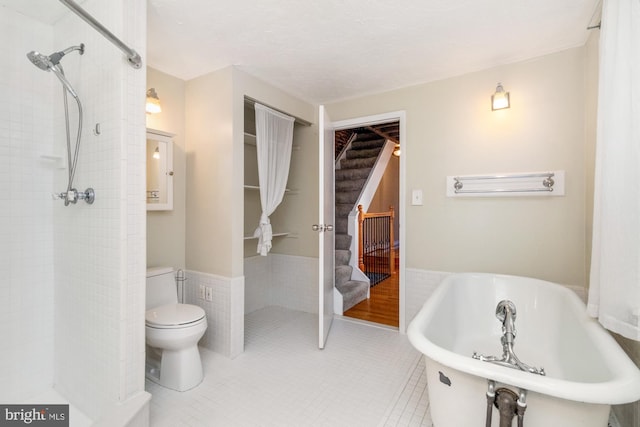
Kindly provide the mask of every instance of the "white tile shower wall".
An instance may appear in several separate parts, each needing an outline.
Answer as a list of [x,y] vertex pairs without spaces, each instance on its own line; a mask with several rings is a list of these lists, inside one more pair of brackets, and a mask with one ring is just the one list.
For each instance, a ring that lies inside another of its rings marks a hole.
[[270,254],[265,257],[257,256],[245,258],[244,262],[245,284],[245,313],[249,313],[268,306],[277,306],[310,313],[317,313],[318,307],[317,275],[318,271],[318,259],[314,258],[277,254]]
[[305,257],[277,254],[274,254],[269,256],[272,258],[270,304],[294,310],[314,313],[318,313],[318,258]]
[[0,402],[19,402],[40,394],[53,384],[53,307],[51,303],[54,297],[53,264],[53,226],[51,196],[53,175],[60,163],[48,156],[61,154],[53,150],[53,116],[54,82],[50,73],[45,73],[29,63],[26,53],[32,50],[47,52],[52,50],[53,30],[51,26],[21,15],[6,7],[0,7],[0,27],[2,31],[0,50],[4,59],[0,79],[0,182],[0,241],[0,312]]
[[[208,349],[229,357],[234,357],[242,352],[244,340],[244,278],[229,278],[211,274],[188,270],[185,272],[187,279],[185,286],[185,303],[198,305],[204,309],[207,317],[208,327],[199,344]],[[198,293],[201,285],[212,289],[212,301],[200,299]]]
[[[85,43],[85,55],[67,55],[64,60],[67,77],[82,99],[84,110],[83,138],[74,187],[82,190],[92,186],[97,194],[93,206],[82,202],[66,208],[60,201],[54,202],[56,286],[55,311],[55,387],[73,403],[94,419],[137,389],[142,388],[144,339],[142,324],[144,293],[145,236],[143,199],[144,195],[144,114],[141,103],[145,82],[144,70],[131,70],[120,50],[75,15],[69,13],[54,25],[54,42],[57,48]],[[88,0],[82,4],[86,10],[114,33],[139,50],[144,48],[144,0],[103,2],[96,0]],[[58,110],[55,135],[58,145],[64,142],[64,122]],[[60,171],[54,185],[62,191],[66,184],[65,171]],[[99,134],[92,132],[98,123],[101,129]]]

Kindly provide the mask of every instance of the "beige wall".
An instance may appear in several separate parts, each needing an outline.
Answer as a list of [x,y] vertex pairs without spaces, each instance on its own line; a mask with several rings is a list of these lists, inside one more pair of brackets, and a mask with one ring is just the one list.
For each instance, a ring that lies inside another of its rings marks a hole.
[[[328,109],[333,121],[400,110],[406,111],[406,134],[403,138],[402,156],[406,156],[406,199],[409,204],[411,189],[422,189],[424,194],[424,206],[406,206],[406,267],[440,271],[484,271],[536,277],[570,285],[585,287],[585,48],[577,48],[532,60],[499,67],[462,76],[329,105]],[[539,171],[557,169],[566,171],[566,197],[490,198],[447,198],[445,194],[446,175]],[[512,108],[495,112],[490,110],[490,96],[500,81],[511,94]]]
[[233,134],[232,68],[228,68],[188,81],[186,85],[187,182],[186,221],[186,269],[233,278],[232,257],[232,248],[234,216],[242,215],[233,203],[234,197],[234,169],[238,159],[234,157]]
[[185,237],[186,163],[185,147],[186,143],[185,134],[185,82],[169,75],[148,67],[147,72],[147,88],[155,88],[161,101],[162,107],[162,112],[157,114],[146,114],[146,127],[175,134],[173,151],[174,175],[174,208],[170,211],[147,211],[147,267],[168,266],[176,268],[185,268]]

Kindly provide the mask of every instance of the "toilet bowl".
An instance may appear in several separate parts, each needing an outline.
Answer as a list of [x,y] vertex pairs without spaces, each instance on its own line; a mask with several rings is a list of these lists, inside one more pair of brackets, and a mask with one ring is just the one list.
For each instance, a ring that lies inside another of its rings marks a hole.
[[147,348],[146,367],[146,377],[162,386],[179,391],[186,391],[200,384],[203,378],[203,371],[199,352],[197,344],[204,334],[207,328],[207,322],[204,310],[200,307],[194,305],[178,303],[174,272],[170,267],[160,269],[151,269],[147,271],[147,308],[145,316],[145,328]]

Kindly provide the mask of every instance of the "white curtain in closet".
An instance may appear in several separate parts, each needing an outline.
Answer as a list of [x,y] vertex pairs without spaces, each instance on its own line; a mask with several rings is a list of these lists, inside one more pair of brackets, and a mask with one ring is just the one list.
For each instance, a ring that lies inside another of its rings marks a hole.
[[631,339],[640,341],[640,95],[640,0],[605,0],[603,6],[602,28],[600,38],[600,64],[594,206],[593,242],[588,307],[589,314],[597,318],[605,328]]
[[258,237],[257,253],[265,257],[272,247],[272,230],[269,217],[281,202],[283,198],[288,178],[292,146],[294,118],[281,113],[260,104],[255,103],[257,157],[260,193],[262,212],[259,225],[254,232],[254,237]]

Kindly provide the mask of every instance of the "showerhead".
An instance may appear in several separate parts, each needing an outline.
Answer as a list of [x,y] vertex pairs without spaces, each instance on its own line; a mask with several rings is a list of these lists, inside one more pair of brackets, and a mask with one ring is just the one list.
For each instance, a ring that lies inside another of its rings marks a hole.
[[72,87],[64,75],[64,72],[60,63],[61,58],[68,53],[76,50],[80,51],[81,56],[84,52],[84,44],[80,44],[79,46],[72,46],[62,51],[54,53],[48,56],[42,54],[36,51],[32,51],[27,54],[28,59],[36,66],[41,69],[47,71],[53,71],[66,89],[72,96],[78,99],[78,95]]
[[50,59],[46,56],[36,51],[32,51],[28,53],[27,52],[27,56],[30,61],[39,68],[48,72],[53,65]]
[[36,51],[32,51],[26,54],[31,62],[39,68],[43,70],[48,71],[54,66],[59,64],[63,56],[70,52],[77,50],[79,51],[81,55],[84,53],[84,44],[80,44],[79,46],[72,46],[62,51],[56,52],[48,56],[42,54]]

